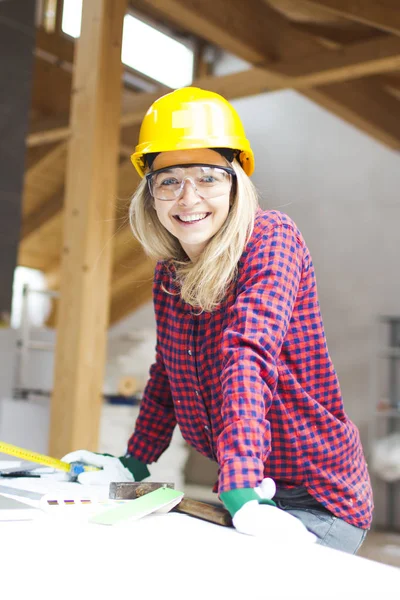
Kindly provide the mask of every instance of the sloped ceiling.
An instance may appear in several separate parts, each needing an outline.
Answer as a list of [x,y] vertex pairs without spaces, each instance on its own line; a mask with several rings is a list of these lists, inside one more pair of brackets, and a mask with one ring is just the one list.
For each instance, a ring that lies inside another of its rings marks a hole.
[[[391,148],[400,148],[400,12],[397,0],[361,3],[344,0],[296,1],[291,0],[158,0],[132,0],[130,4],[135,14],[194,41],[197,49],[195,84],[218,92],[232,99],[283,88],[295,89]],[[68,148],[69,114],[74,48],[74,41],[60,32],[60,16],[58,14],[56,32],[50,33],[39,27],[37,35],[34,80],[29,134],[27,138],[26,166],[19,264],[40,269],[46,274],[51,288],[58,290],[62,236],[64,181]],[[130,233],[127,216],[129,199],[139,180],[129,162],[129,154],[136,143],[140,121],[151,102],[169,89],[127,68],[139,85],[125,85],[121,109],[121,138],[119,161],[119,189],[115,204],[115,233],[110,242],[113,246],[113,273],[112,277],[110,323],[114,323],[136,309],[151,297],[152,265]],[[218,77],[213,75],[213,64],[204,59],[204,50],[211,47],[233,53],[253,65],[248,71]],[[56,323],[56,305],[49,323]]]

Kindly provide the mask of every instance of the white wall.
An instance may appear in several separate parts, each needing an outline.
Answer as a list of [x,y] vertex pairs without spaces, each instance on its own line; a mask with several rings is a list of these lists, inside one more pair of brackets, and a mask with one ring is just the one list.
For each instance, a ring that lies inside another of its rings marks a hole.
[[263,207],[281,209],[296,221],[310,247],[316,269],[321,305],[330,351],[339,374],[347,409],[365,435],[369,411],[373,323],[377,313],[400,313],[399,227],[400,223],[400,165],[399,154],[386,148],[348,124],[293,91],[281,91],[240,100],[234,103],[242,118],[256,157],[255,183],[261,194]]

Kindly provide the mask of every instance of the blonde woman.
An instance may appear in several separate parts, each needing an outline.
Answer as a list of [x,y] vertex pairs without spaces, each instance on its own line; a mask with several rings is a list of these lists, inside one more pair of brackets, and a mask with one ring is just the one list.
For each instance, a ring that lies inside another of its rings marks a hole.
[[152,366],[134,431],[125,458],[106,457],[81,450],[66,456],[66,460],[80,460],[103,467],[102,472],[81,474],[80,481],[138,480],[148,475],[147,465],[157,460],[169,444],[177,422],[185,440],[199,452],[219,463],[219,476],[215,490],[230,513],[238,532],[294,541],[314,541],[355,554],[370,527],[373,504],[370,482],[358,432],[344,410],[339,383],[328,350],[319,306],[314,269],[308,247],[292,219],[278,211],[261,211],[251,177],[254,167],[254,156],[237,113],[223,97],[211,92],[190,87],[174,91],[154,102],[145,116],[132,162],[143,179],[131,202],[130,216],[133,233],[156,263],[153,292],[157,329],[156,361]]

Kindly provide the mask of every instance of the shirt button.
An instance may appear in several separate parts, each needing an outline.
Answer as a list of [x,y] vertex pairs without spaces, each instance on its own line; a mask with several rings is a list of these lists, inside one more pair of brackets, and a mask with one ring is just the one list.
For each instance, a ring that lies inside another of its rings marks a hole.
[[209,427],[208,426],[204,426],[204,430],[209,431]]
[[191,357],[192,356],[192,352],[189,348],[188,353]]
[[196,396],[199,396],[199,392],[200,391],[196,390],[195,391]]

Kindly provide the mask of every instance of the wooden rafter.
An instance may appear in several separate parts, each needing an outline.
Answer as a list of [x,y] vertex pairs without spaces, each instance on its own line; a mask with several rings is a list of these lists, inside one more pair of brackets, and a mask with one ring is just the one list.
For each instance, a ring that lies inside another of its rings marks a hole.
[[[288,88],[298,90],[302,90],[318,86],[400,69],[400,39],[393,36],[384,36],[336,50],[323,50],[302,59],[279,61],[268,70],[264,68],[255,68],[224,76],[207,76],[194,81],[194,85],[221,93],[230,99],[252,95],[262,92]],[[130,110],[121,116],[121,127],[127,127],[139,123],[150,104],[159,97],[158,93],[142,93],[132,97]],[[68,128],[57,128],[29,134],[28,146],[65,137],[69,134]]]
[[[129,160],[125,160],[120,164],[118,174],[118,193],[115,202],[115,230],[106,243],[113,247],[113,266],[112,271],[115,272],[119,263],[127,263],[136,253],[140,246],[133,236],[129,226],[128,209],[131,195],[136,187],[139,179]],[[60,286],[60,276],[59,261],[52,260],[46,265],[42,264],[41,268],[45,271],[48,285],[52,290],[58,290]],[[52,218],[53,223],[59,223],[63,217],[60,209]],[[22,240],[21,247],[21,262],[29,253],[24,251],[26,241]],[[37,229],[31,233],[31,237],[35,236],[38,244],[40,237],[37,237],[37,232],[41,237],[41,229]],[[45,205],[41,207],[44,213],[46,212],[51,213],[52,207]]]
[[69,121],[68,117],[62,117],[57,119],[56,123],[53,118],[49,123],[48,119],[44,119],[35,123],[35,125],[31,128],[26,140],[26,145],[28,148],[60,141],[68,138],[70,133]]
[[131,260],[127,261],[122,261],[116,265],[113,274],[111,290],[113,296],[117,296],[122,294],[129,293],[144,284],[148,283],[150,277],[149,276],[154,268],[154,264],[146,256],[141,248],[138,248]]
[[376,81],[369,79],[331,85],[321,90],[310,90],[303,93],[309,98],[347,121],[351,122],[359,129],[393,149],[400,149],[400,123],[399,114],[400,102],[376,84]]
[[305,0],[306,4],[320,8],[325,8],[330,13],[336,15],[386,31],[400,35],[400,8],[398,0],[362,0]]
[[37,209],[23,219],[21,234],[21,242],[27,239],[32,234],[40,235],[41,228],[51,220],[57,217],[62,210],[63,206],[64,191],[62,190],[45,202]]
[[[262,69],[252,73],[246,72],[238,74],[242,79],[240,92],[235,97],[242,96],[247,84],[252,88],[252,94],[273,89],[275,77],[282,82],[283,75],[279,73],[280,68],[286,60],[296,61],[300,70],[302,62],[310,66],[313,60],[318,64],[319,58],[314,37],[297,29],[284,17],[265,4],[263,10],[259,12],[260,2],[246,3],[245,10],[253,13],[253,21],[260,21],[263,14],[263,35],[276,45],[275,56],[280,58],[275,61],[268,60],[262,61]],[[244,4],[241,0],[212,0],[212,7],[206,12],[204,3],[192,0],[188,3],[184,0],[140,0],[146,4],[166,13],[170,19],[175,19],[181,27],[185,26],[199,36],[205,38],[242,58],[246,59],[240,40],[247,39],[246,21],[234,21],[240,18],[241,10]],[[351,94],[351,82],[342,87],[340,110],[337,114],[357,127],[360,119],[354,118],[354,98]],[[328,78],[324,76],[320,81],[325,86],[311,91],[316,93],[304,94],[324,106],[330,106],[330,110],[335,111],[338,106],[337,99],[329,96]],[[236,47],[228,46],[224,29],[227,23],[219,24],[219,16],[228,12],[232,17],[230,33],[234,33],[232,39],[237,41]],[[329,65],[334,71],[335,76],[331,82],[340,80],[339,71],[341,71],[342,81],[350,78],[350,74],[343,62],[340,67]],[[208,29],[205,25],[204,20],[192,18],[201,12],[207,16]],[[342,61],[341,54],[332,50],[332,61]],[[328,70],[329,57],[321,59],[324,70]],[[225,82],[216,82],[219,87],[233,81],[231,74]],[[397,63],[398,54],[396,49],[396,57],[392,68],[398,68]],[[372,124],[370,131],[374,131],[374,115],[371,113]],[[346,111],[346,94],[349,94],[349,107]],[[354,69],[353,76],[361,76],[360,72]],[[354,60],[353,49],[347,49]],[[370,49],[373,41],[365,42]],[[306,89],[302,81],[299,90]],[[385,41],[391,44],[393,40],[389,37]],[[188,15],[184,7],[192,9]],[[380,140],[386,139],[385,136],[378,136]],[[311,88],[311,80],[306,83]],[[260,81],[265,84],[264,90]],[[398,42],[394,38],[393,45]],[[359,52],[357,48],[355,55]]]
[[131,0],[131,6],[139,8],[145,6],[149,9],[154,8],[172,22],[177,24],[180,28],[190,32],[232,53],[255,65],[269,61],[273,62],[280,59],[291,57],[295,58],[297,54],[304,54],[309,52],[311,46],[315,52],[320,48],[320,43],[301,32],[293,30],[288,21],[269,6],[257,0],[197,0],[141,0],[137,2]]
[[154,266],[150,265],[147,276],[147,280],[139,286],[130,289],[128,294],[125,290],[122,294],[112,297],[109,318],[109,323],[115,323],[130,313],[136,310],[151,298],[152,290],[152,285]]

